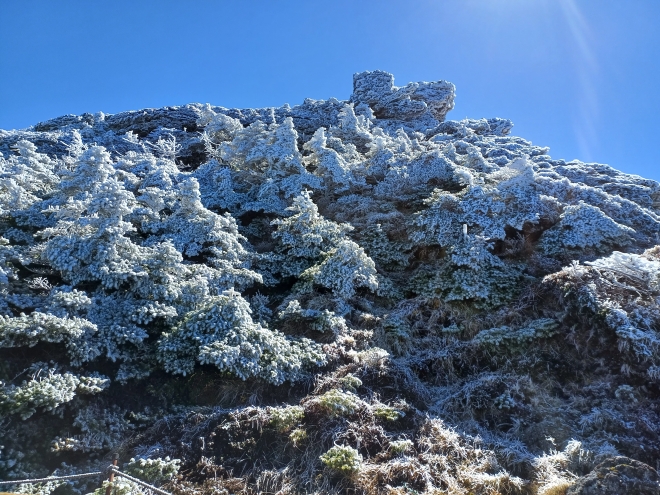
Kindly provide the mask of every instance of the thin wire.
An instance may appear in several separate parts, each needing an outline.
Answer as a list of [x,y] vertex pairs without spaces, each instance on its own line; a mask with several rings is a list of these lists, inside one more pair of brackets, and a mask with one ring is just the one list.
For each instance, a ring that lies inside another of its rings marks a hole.
[[125,478],[132,482],[142,486],[160,495],[172,495],[165,491],[148,484],[143,481],[121,472],[119,469],[112,465],[105,471],[77,474],[73,475],[53,476],[45,478],[40,478],[20,480],[0,481],[0,485],[10,485],[31,484],[55,481],[65,481],[97,476],[105,475],[110,471],[114,472],[116,476]]
[[125,478],[137,484],[145,487],[160,495],[171,495],[170,493],[155,487],[144,482],[127,474],[123,473],[113,466],[111,471],[114,471],[116,476]]
[[13,484],[19,485],[20,484],[30,484],[46,482],[53,481],[61,481],[79,479],[96,476],[103,475],[106,473],[102,471],[80,474],[59,476],[55,476],[44,478],[32,479],[18,480],[4,481],[0,481],[0,485]]

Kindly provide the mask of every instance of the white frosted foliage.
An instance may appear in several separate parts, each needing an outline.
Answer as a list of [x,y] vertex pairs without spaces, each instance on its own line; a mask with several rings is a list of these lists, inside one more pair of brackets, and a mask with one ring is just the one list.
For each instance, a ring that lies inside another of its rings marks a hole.
[[187,374],[193,370],[196,362],[213,365],[222,371],[229,372],[243,379],[253,376],[258,376],[274,383],[281,383],[286,380],[294,381],[299,375],[305,365],[323,363],[323,356],[318,347],[309,340],[303,339],[297,341],[289,339],[278,332],[270,330],[253,321],[248,303],[236,291],[227,291],[220,295],[209,299],[205,306],[186,315],[181,323],[171,332],[165,334],[159,344],[159,358],[166,370],[174,373]]
[[369,258],[361,247],[352,241],[343,239],[336,248],[326,253],[323,262],[310,268],[301,274],[302,279],[310,279],[316,284],[332,289],[335,294],[343,298],[349,298],[353,296],[357,287],[364,287],[374,291],[378,288],[378,280],[374,262]]

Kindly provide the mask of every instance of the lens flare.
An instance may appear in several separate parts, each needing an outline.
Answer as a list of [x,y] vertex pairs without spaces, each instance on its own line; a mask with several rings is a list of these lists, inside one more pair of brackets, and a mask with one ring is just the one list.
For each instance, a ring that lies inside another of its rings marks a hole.
[[597,88],[597,81],[600,71],[594,48],[594,35],[586,19],[575,0],[558,0],[560,5],[572,38],[572,44],[575,48],[573,54],[578,86],[577,90],[578,112],[574,119],[573,125],[576,139],[579,147],[582,159],[586,161],[593,161],[593,152],[598,146],[598,139],[597,124],[599,117],[599,104]]

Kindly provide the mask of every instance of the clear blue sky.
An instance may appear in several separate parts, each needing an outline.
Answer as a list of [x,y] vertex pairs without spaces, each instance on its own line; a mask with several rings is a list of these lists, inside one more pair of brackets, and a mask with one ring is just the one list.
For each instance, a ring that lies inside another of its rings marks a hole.
[[347,99],[352,91],[352,73],[379,68],[393,73],[399,86],[411,81],[446,79],[457,85],[456,105],[449,118],[506,117],[514,121],[514,134],[551,148],[552,157],[606,163],[624,171],[660,180],[660,160],[656,148],[660,132],[660,0],[331,0],[189,0],[92,0],[0,0],[0,129],[22,128],[67,113],[98,112],[113,113],[134,109],[199,102],[232,107],[257,107],[299,103],[306,97]]

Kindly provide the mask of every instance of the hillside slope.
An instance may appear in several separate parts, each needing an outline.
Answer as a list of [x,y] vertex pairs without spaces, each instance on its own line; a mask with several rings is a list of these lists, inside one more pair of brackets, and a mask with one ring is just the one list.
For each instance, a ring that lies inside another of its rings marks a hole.
[[[25,129],[0,133],[0,480],[78,472],[105,466],[111,451],[136,460],[126,468],[178,494],[235,493],[506,493],[561,493],[600,463],[621,454],[658,468],[660,438],[660,184],[598,164],[551,159],[546,149],[509,134],[513,124],[506,119],[444,120],[454,105],[454,85],[444,81],[395,86],[391,74],[376,71],[356,74],[351,100],[307,100],[295,107],[237,110],[198,104],[104,115],[65,116]],[[66,488],[84,493],[95,488],[92,483]]]

